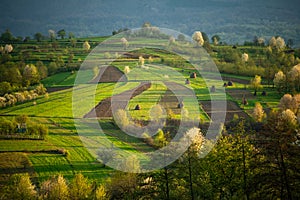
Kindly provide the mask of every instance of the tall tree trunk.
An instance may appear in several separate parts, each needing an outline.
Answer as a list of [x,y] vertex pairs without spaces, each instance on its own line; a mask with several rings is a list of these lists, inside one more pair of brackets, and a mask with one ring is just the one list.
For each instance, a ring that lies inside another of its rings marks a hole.
[[288,197],[289,200],[292,200],[292,197],[289,185],[287,174],[286,165],[285,167],[284,157],[282,152],[282,148],[281,148],[280,144],[278,144],[279,146],[280,159],[282,171],[283,176],[284,180],[284,182],[286,189]]
[[190,152],[188,152],[188,163],[189,177],[189,182],[190,182],[189,184],[190,188],[191,200],[194,200],[193,184],[192,178],[192,174],[191,159]]
[[166,192],[165,190],[166,194],[166,199],[169,200],[170,199],[169,192],[169,186],[168,175],[168,171],[167,167],[164,167],[164,172],[166,187]]
[[243,164],[243,175],[244,189],[244,193],[246,197],[246,200],[250,199],[249,198],[249,195],[247,189],[247,182],[246,169],[245,156],[244,143],[242,140],[242,148]]

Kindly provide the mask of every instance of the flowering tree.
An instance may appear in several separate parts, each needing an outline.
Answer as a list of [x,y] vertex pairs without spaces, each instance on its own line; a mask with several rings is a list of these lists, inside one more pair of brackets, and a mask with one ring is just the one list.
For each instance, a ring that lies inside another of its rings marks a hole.
[[130,70],[129,66],[125,66],[124,71],[125,74],[127,74],[131,71]]
[[247,53],[243,53],[242,56],[242,60],[243,62],[247,62],[249,58],[248,54]]
[[85,41],[83,44],[83,47],[87,52],[90,48],[90,43],[89,45],[88,41]]
[[171,36],[169,39],[169,44],[171,44],[175,43],[175,39],[176,41],[175,37]]
[[252,116],[256,122],[262,122],[263,118],[264,120],[265,114],[262,106],[258,101],[257,103],[256,101],[255,106],[253,110]]
[[275,75],[275,76],[273,81],[279,92],[281,91],[283,87],[286,80],[286,76],[285,75],[282,71],[278,71]]
[[292,83],[293,81],[293,85],[295,89],[295,90],[300,91],[300,64],[298,64],[294,66],[289,73],[289,78],[290,76]]
[[195,31],[192,37],[192,38],[198,45],[203,46],[204,42],[204,40],[201,32],[199,31]]
[[272,37],[269,41],[269,46],[278,50],[280,50],[284,49],[285,45],[286,47],[284,39],[280,37],[274,38],[276,37]]
[[124,37],[120,39],[123,45],[124,49],[125,51],[129,45],[129,43],[125,37]]
[[139,64],[142,66],[144,66],[145,58],[144,60],[143,56],[139,56]]
[[263,46],[265,42],[265,39],[261,37],[260,36],[257,40],[258,44],[261,46]]
[[212,42],[215,44],[213,45],[218,45],[220,40],[220,37],[218,35],[214,35],[213,37],[212,35]]
[[23,74],[24,83],[27,85],[38,83],[39,79],[39,74],[37,68],[32,64],[28,64],[30,65],[26,65],[24,69]]
[[280,37],[279,36],[276,40],[276,48],[280,50],[281,50],[286,46],[285,43],[284,39]]
[[10,44],[6,44],[4,48],[4,51],[7,53],[9,53],[13,51],[13,46]]
[[52,42],[54,38],[55,39],[56,36],[55,31],[50,29],[49,31],[48,29],[49,36],[51,40]]
[[150,116],[151,120],[156,121],[158,122],[161,117],[163,117],[164,111],[161,105],[159,104],[157,104],[151,108],[150,112]]
[[279,108],[282,110],[286,110],[288,109],[294,112],[295,113],[297,112],[297,108],[298,108],[300,102],[297,101],[298,96],[292,97],[292,95],[290,94],[285,94],[280,100],[279,104]]
[[255,75],[254,79],[252,79],[250,83],[250,87],[254,89],[255,93],[253,94],[256,95],[257,90],[261,88],[262,88],[261,81],[261,76]]

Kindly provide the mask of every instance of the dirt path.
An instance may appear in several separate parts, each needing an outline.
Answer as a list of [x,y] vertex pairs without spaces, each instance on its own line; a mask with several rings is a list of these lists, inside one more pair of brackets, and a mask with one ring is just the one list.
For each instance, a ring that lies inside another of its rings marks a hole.
[[[95,118],[95,117],[99,118],[103,118],[112,117],[112,110],[122,109],[125,109],[127,105],[129,100],[136,96],[140,94],[151,87],[151,83],[147,82],[142,82],[140,85],[135,88],[131,90],[129,90],[119,94],[112,97],[107,98],[103,100],[94,108],[88,113],[83,117],[86,118]],[[112,103],[111,105],[112,100],[115,102],[113,104],[114,108],[112,109]]]

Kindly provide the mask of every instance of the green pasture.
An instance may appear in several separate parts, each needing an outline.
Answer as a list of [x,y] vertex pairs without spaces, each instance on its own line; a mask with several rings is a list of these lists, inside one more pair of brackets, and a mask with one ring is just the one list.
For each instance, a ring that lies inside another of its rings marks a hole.
[[[152,82],[151,87],[147,90],[145,91],[141,94],[135,97],[131,100],[130,100],[128,105],[126,109],[129,111],[130,116],[134,119],[145,120],[149,120],[150,118],[150,113],[151,108],[157,104],[161,98],[165,93],[167,89],[167,87],[161,82]],[[135,108],[137,104],[139,104],[141,108],[141,110],[135,110]]]

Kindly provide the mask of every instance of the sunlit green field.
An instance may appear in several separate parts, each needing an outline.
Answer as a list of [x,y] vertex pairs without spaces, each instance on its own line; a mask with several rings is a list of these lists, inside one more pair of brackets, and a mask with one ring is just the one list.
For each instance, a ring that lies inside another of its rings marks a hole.
[[[40,96],[35,100],[0,109],[0,120],[4,118],[11,119],[18,115],[28,115],[32,121],[47,125],[49,129],[49,134],[45,140],[0,140],[0,152],[4,155],[9,152],[1,161],[5,162],[4,158],[10,157],[16,157],[16,162],[11,165],[18,167],[24,160],[28,160],[28,164],[23,171],[34,171],[38,181],[43,181],[56,174],[61,174],[68,178],[79,172],[90,178],[102,181],[114,170],[108,167],[104,167],[102,163],[96,159],[96,152],[89,152],[82,141],[84,134],[96,134],[98,130],[80,124],[75,126],[74,119],[82,119],[84,115],[90,111],[100,102],[105,99],[137,87],[143,81],[151,81],[151,87],[130,100],[126,108],[132,120],[150,120],[150,109],[157,104],[161,104],[161,99],[169,92],[168,83],[173,82],[195,93],[195,99],[183,98],[184,109],[188,110],[191,119],[198,119],[202,122],[210,122],[210,118],[201,107],[199,101],[209,101],[213,100],[222,101],[227,99],[235,102],[249,114],[258,100],[264,108],[271,108],[276,107],[281,96],[272,88],[261,89],[266,91],[268,95],[263,97],[261,95],[248,99],[248,106],[241,105],[241,99],[224,92],[231,90],[243,90],[252,92],[246,84],[235,82],[234,86],[224,89],[222,80],[211,78],[204,79],[199,72],[189,65],[171,66],[162,62],[160,56],[169,61],[176,61],[177,57],[162,51],[144,49],[144,53],[156,56],[151,63],[147,59],[144,66],[140,66],[138,59],[127,59],[121,58],[114,61],[112,65],[123,71],[126,65],[130,67],[130,72],[126,75],[129,82],[92,84],[88,82],[95,77],[95,72],[91,69],[80,70],[79,72],[63,72],[50,76],[41,82],[48,88],[66,87],[63,90],[52,92],[47,96]],[[104,132],[97,136],[97,140],[102,141],[103,146],[110,146],[109,140],[116,147],[124,150],[124,157],[136,152],[140,158],[147,160],[143,152],[153,151],[153,148],[140,139],[126,134],[116,126],[112,118],[96,120]],[[239,79],[245,81],[250,81],[251,77],[227,74],[223,74],[223,77]],[[175,111],[173,116],[176,120],[181,118],[181,111],[172,105]],[[66,156],[52,151],[62,150],[68,152]],[[189,78],[191,72],[197,72],[197,78]],[[214,85],[217,91],[210,94],[210,89]],[[86,55],[81,52],[77,57],[84,59]],[[211,72],[200,72],[204,75],[215,75]],[[140,110],[133,109],[138,103],[142,109]],[[105,39],[94,40],[95,45]],[[140,41],[132,41],[133,46],[135,43],[140,45]],[[36,55],[46,59],[45,54]],[[184,84],[188,77],[190,85]],[[70,48],[70,51],[76,52],[76,48]],[[80,136],[76,130],[80,128]],[[81,79],[76,79],[79,74]],[[158,46],[161,41],[157,41]]]

